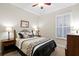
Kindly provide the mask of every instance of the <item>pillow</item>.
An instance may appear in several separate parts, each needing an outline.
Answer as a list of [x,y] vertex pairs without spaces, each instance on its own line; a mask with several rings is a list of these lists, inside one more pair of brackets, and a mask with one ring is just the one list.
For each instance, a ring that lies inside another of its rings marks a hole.
[[22,33],[18,33],[18,34],[20,38],[24,38],[23,34]]
[[33,32],[28,32],[25,34],[24,35],[25,38],[30,38],[35,36],[31,33]]
[[24,35],[24,38],[30,38],[34,37],[34,35]]
[[33,32],[28,31],[30,32],[22,32],[22,31],[18,33],[19,36],[17,37],[22,38],[30,38],[35,36],[31,33]]
[[26,34],[25,33],[24,38],[28,38],[28,35]]
[[20,32],[19,34],[18,32],[19,38],[29,38],[29,34],[23,33],[25,32]]

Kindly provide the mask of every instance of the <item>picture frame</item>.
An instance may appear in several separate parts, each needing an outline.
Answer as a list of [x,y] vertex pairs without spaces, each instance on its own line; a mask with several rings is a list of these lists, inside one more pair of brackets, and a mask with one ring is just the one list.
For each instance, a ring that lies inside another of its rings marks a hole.
[[21,22],[20,26],[23,28],[29,28],[29,21],[21,20]]

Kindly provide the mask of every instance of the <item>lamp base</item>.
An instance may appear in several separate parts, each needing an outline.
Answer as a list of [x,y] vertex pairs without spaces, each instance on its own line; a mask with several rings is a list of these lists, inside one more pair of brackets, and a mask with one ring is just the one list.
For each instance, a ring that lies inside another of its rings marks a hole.
[[76,32],[78,35],[78,30]]
[[8,40],[10,40],[10,32],[8,32]]
[[9,38],[8,40],[10,40]]

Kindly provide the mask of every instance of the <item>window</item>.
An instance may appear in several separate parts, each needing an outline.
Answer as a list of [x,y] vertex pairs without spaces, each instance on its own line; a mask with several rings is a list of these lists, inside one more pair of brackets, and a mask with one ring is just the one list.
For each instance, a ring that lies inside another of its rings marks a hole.
[[70,33],[70,13],[66,14],[60,15],[57,15],[56,20],[56,37],[59,38],[66,38],[68,33]]

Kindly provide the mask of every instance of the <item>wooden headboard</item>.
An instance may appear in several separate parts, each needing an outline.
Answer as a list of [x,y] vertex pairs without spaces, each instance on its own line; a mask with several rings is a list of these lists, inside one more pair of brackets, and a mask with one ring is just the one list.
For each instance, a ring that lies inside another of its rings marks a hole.
[[14,30],[14,40],[16,40],[16,30]]

